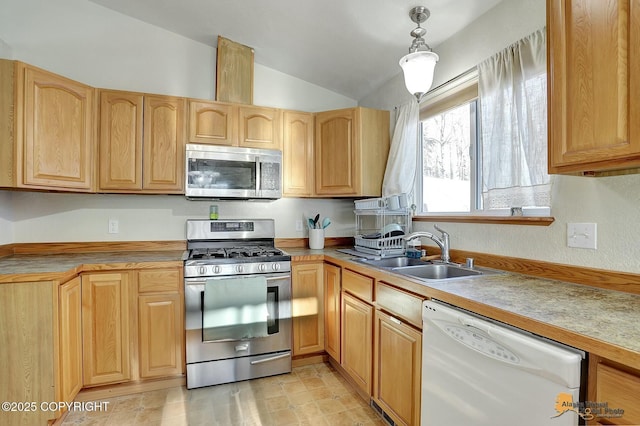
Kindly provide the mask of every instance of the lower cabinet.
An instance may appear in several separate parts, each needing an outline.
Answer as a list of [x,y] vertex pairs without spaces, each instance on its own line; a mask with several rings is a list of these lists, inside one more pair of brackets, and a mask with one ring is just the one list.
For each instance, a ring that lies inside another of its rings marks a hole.
[[182,272],[180,268],[160,268],[154,269],[92,273],[82,274],[82,314],[84,349],[83,353],[84,367],[84,387],[125,382],[135,380],[181,375],[184,371],[184,328]]
[[184,343],[184,328],[183,299],[181,289],[182,278],[179,269],[170,270],[142,270],[138,272],[138,298],[139,374],[141,379],[181,375],[184,370]]
[[0,412],[0,424],[4,426],[23,425],[45,425],[62,415],[61,411],[41,410],[40,403],[71,402],[82,385],[82,372],[80,322],[80,279],[76,278],[63,284],[57,281],[11,282],[0,283],[0,382],[0,400],[11,405]]
[[82,275],[82,295],[83,355],[84,385],[91,386],[128,381],[132,378],[130,361],[131,355],[130,292],[131,272],[109,272],[107,273],[91,273]]
[[325,315],[324,319],[325,339],[325,349],[329,356],[330,356],[339,363],[341,359],[340,336],[341,298],[341,268],[335,265],[327,263],[324,264],[324,307]]
[[383,281],[376,281],[376,305],[374,335],[374,380],[372,398],[397,425],[419,425],[421,412],[422,339],[422,307],[423,297],[412,294]]
[[422,336],[420,332],[398,319],[381,311],[376,310],[375,315],[374,350],[374,374],[373,399],[394,421],[398,425],[420,425],[421,364],[422,350]]
[[589,359],[588,400],[599,403],[606,403],[606,407],[595,407],[590,411],[593,418],[588,424],[617,425],[640,425],[640,404],[638,404],[638,395],[640,395],[640,371],[621,366],[591,354]]
[[325,339],[324,316],[323,262],[314,262],[312,263],[293,263],[292,268],[292,294],[293,336],[293,356],[323,352]]
[[83,386],[82,363],[83,352],[82,337],[82,284],[79,276],[58,287],[58,300],[59,360],[59,374],[60,401],[71,402]]
[[341,365],[360,389],[368,395],[371,395],[372,381],[372,341],[373,315],[374,307],[343,291],[342,296],[342,310]]

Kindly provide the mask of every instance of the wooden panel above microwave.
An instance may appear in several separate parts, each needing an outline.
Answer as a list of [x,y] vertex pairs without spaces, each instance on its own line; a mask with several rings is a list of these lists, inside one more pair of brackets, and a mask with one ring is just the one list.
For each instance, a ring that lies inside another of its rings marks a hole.
[[222,37],[218,35],[216,79],[216,100],[220,102],[230,102],[246,104],[253,104],[253,98],[254,50],[251,48]]

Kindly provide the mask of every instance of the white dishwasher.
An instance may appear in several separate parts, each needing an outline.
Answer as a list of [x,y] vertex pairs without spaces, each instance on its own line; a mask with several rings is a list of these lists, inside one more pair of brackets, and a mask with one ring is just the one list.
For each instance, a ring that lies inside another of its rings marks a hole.
[[423,303],[423,348],[421,426],[480,426],[547,425],[554,426],[577,425],[580,418],[576,411],[566,408],[556,409],[556,402],[580,402],[581,371],[584,352],[439,302],[431,300]]

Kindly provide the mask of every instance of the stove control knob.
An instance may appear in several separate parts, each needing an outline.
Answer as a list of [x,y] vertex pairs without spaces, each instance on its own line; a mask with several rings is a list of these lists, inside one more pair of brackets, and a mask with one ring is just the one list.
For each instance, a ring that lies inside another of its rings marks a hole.
[[200,266],[198,270],[199,274],[201,275],[205,275],[206,271],[206,267],[204,266]]
[[241,265],[237,265],[236,270],[238,273],[242,273],[243,271],[243,266]]
[[219,274],[221,271],[221,270],[220,266],[215,266],[213,267],[213,271],[215,274]]
[[280,264],[276,262],[275,262],[272,267],[272,268],[274,271],[278,271],[280,268]]

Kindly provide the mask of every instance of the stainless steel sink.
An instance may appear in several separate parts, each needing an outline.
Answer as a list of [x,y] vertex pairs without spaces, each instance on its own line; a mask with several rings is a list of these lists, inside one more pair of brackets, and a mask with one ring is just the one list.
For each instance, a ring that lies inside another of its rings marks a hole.
[[386,269],[390,269],[408,267],[430,265],[430,262],[426,262],[419,259],[414,258],[402,257],[392,257],[394,258],[371,259],[357,259],[358,262],[372,266]]
[[490,275],[499,273],[498,271],[482,268],[467,268],[456,264],[440,263],[430,263],[417,266],[410,266],[393,268],[391,271],[404,275],[426,280],[449,280],[459,278],[467,278],[479,276]]

